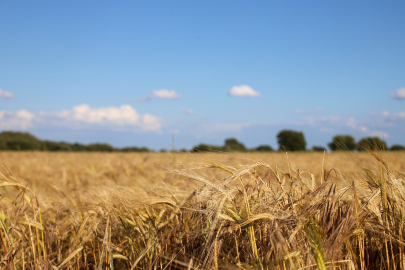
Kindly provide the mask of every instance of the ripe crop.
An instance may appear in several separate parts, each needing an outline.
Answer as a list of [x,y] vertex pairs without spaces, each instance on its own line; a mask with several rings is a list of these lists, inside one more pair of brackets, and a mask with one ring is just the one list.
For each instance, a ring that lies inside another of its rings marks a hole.
[[405,165],[403,152],[368,151],[367,153],[271,153],[267,154],[247,153],[243,154],[187,153],[54,153],[38,152],[1,152],[0,203],[1,269],[281,269],[405,269],[405,230],[404,225],[405,205]]

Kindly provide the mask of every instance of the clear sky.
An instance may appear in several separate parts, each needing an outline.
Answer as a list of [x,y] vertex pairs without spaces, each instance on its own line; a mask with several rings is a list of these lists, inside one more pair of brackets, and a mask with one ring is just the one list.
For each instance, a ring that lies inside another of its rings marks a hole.
[[349,134],[359,138],[363,136],[380,135],[390,144],[405,144],[405,1],[117,1],[0,1],[0,130],[20,130],[30,132],[42,139],[85,143],[106,142],[116,146],[145,146],[155,149],[170,148],[174,133],[178,148],[185,148],[202,142],[221,145],[226,137],[235,137],[249,147],[265,144],[277,147],[276,134],[283,129],[291,129],[304,132],[309,147],[316,145],[325,147],[335,134]]

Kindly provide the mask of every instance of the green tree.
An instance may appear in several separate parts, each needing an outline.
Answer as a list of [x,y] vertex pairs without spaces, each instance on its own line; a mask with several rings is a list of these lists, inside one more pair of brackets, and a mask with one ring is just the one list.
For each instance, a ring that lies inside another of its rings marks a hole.
[[328,147],[332,150],[330,151],[344,150],[354,151],[357,147],[355,140],[352,136],[348,135],[338,135],[333,137],[332,142],[328,144]]
[[95,144],[90,144],[86,147],[88,151],[106,152],[111,152],[115,150],[111,145],[104,143],[93,143]]
[[247,151],[246,147],[241,143],[234,138],[229,138],[225,140],[225,144],[224,149],[226,151],[238,151],[243,152]]
[[377,137],[368,137],[366,138],[362,138],[359,142],[357,148],[360,151],[364,151],[368,149],[373,150],[388,150],[386,142]]
[[196,146],[190,151],[194,152],[198,152],[201,151],[205,152],[210,151],[223,151],[223,148],[219,146],[215,146],[206,144],[200,144]]
[[310,148],[312,149],[310,150],[317,152],[323,152],[327,150],[323,147],[321,146],[314,146]]
[[44,141],[43,142],[43,146],[42,150],[47,151],[72,151],[72,145],[68,143],[64,142],[63,142]]
[[261,145],[256,148],[252,150],[255,150],[253,151],[264,152],[270,152],[274,151],[272,147],[268,145]]
[[42,150],[43,146],[42,142],[39,140],[34,136],[28,133],[7,131],[5,132],[0,133],[0,150]]
[[138,148],[140,147],[124,147],[126,148],[122,148],[121,151],[124,152],[149,152],[150,150],[148,148],[144,147]]
[[79,143],[74,143],[71,147],[73,151],[80,152],[84,151],[88,151],[87,146]]
[[390,150],[395,151],[401,151],[405,150],[405,147],[402,145],[401,145],[395,144],[397,145],[392,145],[390,149]]
[[306,149],[306,142],[303,134],[304,133],[291,130],[283,130],[278,133],[277,138],[278,139],[279,149],[285,151],[305,151]]

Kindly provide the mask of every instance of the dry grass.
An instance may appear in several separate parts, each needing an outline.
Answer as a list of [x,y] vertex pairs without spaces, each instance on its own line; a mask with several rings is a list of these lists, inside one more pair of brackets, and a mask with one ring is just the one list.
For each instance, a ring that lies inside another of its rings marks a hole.
[[405,191],[405,161],[403,152],[393,153],[374,152],[357,154],[347,153],[326,154],[325,159],[321,153],[271,154],[175,154],[149,154],[43,153],[27,153],[1,152],[0,164],[4,165],[0,179],[1,192],[0,211],[0,269],[224,269],[405,269],[404,245]]

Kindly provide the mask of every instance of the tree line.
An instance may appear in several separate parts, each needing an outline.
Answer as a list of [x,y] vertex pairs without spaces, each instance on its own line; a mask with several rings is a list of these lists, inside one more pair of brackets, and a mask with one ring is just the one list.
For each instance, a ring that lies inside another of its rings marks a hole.
[[[332,139],[328,146],[331,151],[363,151],[367,149],[380,150],[389,150],[396,151],[405,150],[404,146],[396,144],[388,148],[386,142],[378,137],[367,137],[360,139],[357,143],[351,135],[335,135]],[[307,151],[307,144],[303,132],[300,132],[292,130],[282,130],[277,135],[277,139],[279,147],[278,151]],[[224,151],[228,152],[232,151],[247,152],[269,152],[274,151],[269,145],[262,145],[256,148],[248,149],[234,138],[225,139],[225,146],[216,146],[204,144],[201,144],[193,148],[193,151]],[[319,146],[313,146],[308,150],[313,151],[326,151],[326,148]]]
[[28,133],[7,131],[0,133],[0,150],[12,150],[17,151],[21,150],[28,151],[26,150],[37,151],[63,151],[86,152],[92,152],[90,151],[99,152],[149,152],[150,150],[145,147],[134,147],[116,148],[106,143],[94,143],[85,145],[78,143],[58,142],[46,140],[41,140],[32,135]]
[[[105,143],[82,144],[78,143],[58,142],[46,140],[41,140],[28,133],[20,132],[5,131],[0,134],[0,150],[10,150],[17,151],[21,150],[42,151],[52,151],[97,152],[147,152],[154,151],[144,147],[131,147],[117,148]],[[357,143],[351,135],[335,135],[332,139],[328,146],[331,151],[363,151],[367,149],[372,149],[391,150],[395,151],[405,150],[404,146],[396,144],[388,148],[386,142],[377,137],[370,137],[362,138]],[[268,152],[277,151],[268,145],[261,145],[257,147],[248,149],[245,145],[234,138],[227,138],[223,146],[219,146],[206,144],[200,144],[194,147],[191,151],[239,152]],[[307,151],[307,144],[303,132],[291,130],[282,130],[277,135],[278,151]],[[326,148],[319,146],[313,146],[308,150],[313,151],[325,151]]]

